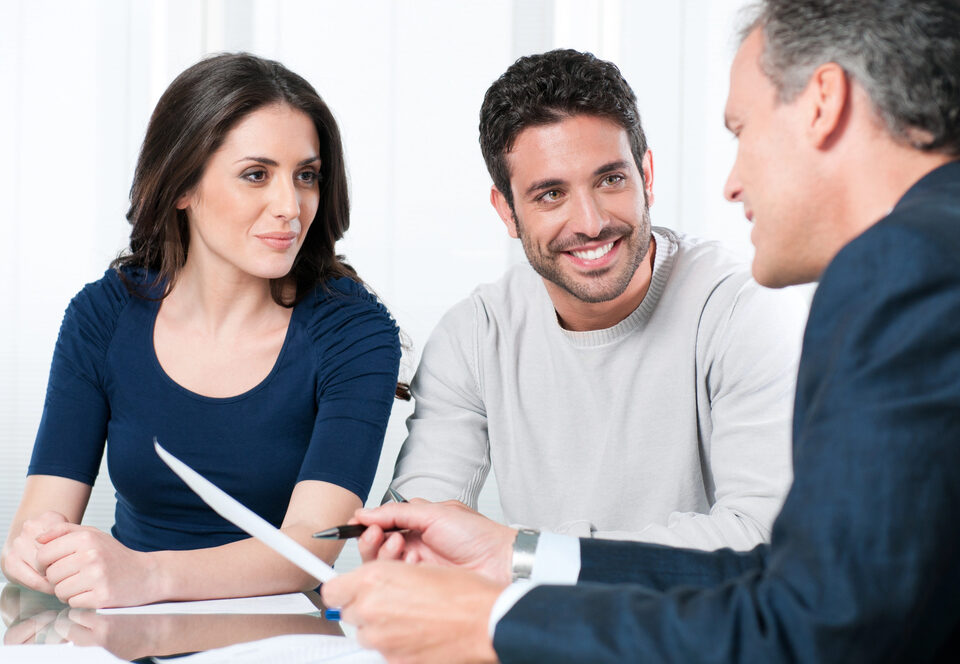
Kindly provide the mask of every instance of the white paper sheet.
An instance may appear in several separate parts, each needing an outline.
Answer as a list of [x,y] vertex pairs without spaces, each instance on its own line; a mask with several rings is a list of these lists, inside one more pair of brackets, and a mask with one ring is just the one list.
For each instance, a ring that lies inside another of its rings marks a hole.
[[105,614],[214,614],[306,614],[320,611],[303,593],[290,593],[286,594],[243,598],[219,599],[198,601],[168,602],[130,607],[98,609],[96,613]]
[[385,664],[383,657],[375,651],[362,649],[354,640],[348,638],[328,635],[284,635],[266,639],[224,647],[174,659],[152,658],[156,662],[168,662],[196,664],[259,664],[263,662],[283,662],[283,664],[312,664],[318,662],[336,662],[340,664]]
[[74,664],[126,664],[126,661],[118,658],[102,647],[80,647],[69,644],[51,645],[0,646],[0,661],[12,664],[60,664],[67,662]]
[[266,544],[319,581],[325,582],[336,575],[332,567],[326,564],[297,542],[271,525],[265,520],[247,508],[167,451],[154,439],[155,449],[160,458],[199,496],[215,511],[229,521]]

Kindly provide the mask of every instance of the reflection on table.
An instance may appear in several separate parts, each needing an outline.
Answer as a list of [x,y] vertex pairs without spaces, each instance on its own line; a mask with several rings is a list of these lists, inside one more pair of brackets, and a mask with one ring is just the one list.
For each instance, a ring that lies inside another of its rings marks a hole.
[[195,652],[287,634],[319,634],[343,636],[339,623],[325,620],[322,614],[324,608],[317,593],[306,593],[317,608],[317,614],[264,615],[260,614],[132,614],[104,615],[88,609],[73,609],[51,596],[7,583],[0,594],[0,612],[4,626],[3,645],[55,644],[69,642],[79,646],[101,646],[119,658],[127,660]]

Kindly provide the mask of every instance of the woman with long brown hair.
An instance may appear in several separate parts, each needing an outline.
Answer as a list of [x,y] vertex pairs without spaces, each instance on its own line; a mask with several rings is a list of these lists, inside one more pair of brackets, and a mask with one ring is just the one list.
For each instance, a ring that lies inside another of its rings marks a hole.
[[[395,390],[400,352],[397,327],[387,311],[334,250],[349,224],[347,183],[338,128],[326,104],[306,81],[277,63],[243,53],[210,57],[182,72],[161,97],[149,123],[131,188],[131,246],[98,281],[87,285],[68,306],[54,353],[46,400],[22,500],[2,553],[3,573],[11,580],[83,607],[125,606],[160,601],[267,594],[309,588],[315,582],[212,512],[166,468],[152,450],[153,438],[329,563],[337,557],[341,544],[311,540],[313,530],[343,522],[365,501],[373,479]],[[110,534],[80,524],[105,449],[117,495],[116,520]]]

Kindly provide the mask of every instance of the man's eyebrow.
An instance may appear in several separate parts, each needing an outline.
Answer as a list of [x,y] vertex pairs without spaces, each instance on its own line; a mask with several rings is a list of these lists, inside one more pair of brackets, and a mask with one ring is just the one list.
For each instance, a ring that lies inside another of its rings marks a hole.
[[[267,157],[253,156],[245,156],[235,162],[236,163],[243,161],[254,161],[269,166],[276,167],[280,164],[274,160]],[[312,156],[314,157],[309,157],[301,161],[297,164],[298,167],[307,165],[320,160],[319,156]]]
[[593,175],[598,176],[613,170],[629,169],[629,163],[624,160],[619,160],[605,164],[594,171]]
[[553,188],[564,184],[564,180],[554,179],[546,179],[534,183],[526,190],[525,195],[528,196],[538,191]]

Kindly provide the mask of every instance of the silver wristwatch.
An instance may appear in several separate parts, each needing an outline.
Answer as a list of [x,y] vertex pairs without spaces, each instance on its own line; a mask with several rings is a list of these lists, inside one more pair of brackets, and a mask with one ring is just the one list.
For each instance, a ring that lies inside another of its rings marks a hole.
[[512,563],[512,579],[515,581],[519,579],[530,579],[532,572],[537,544],[540,534],[538,530],[523,528],[519,528],[513,544]]

